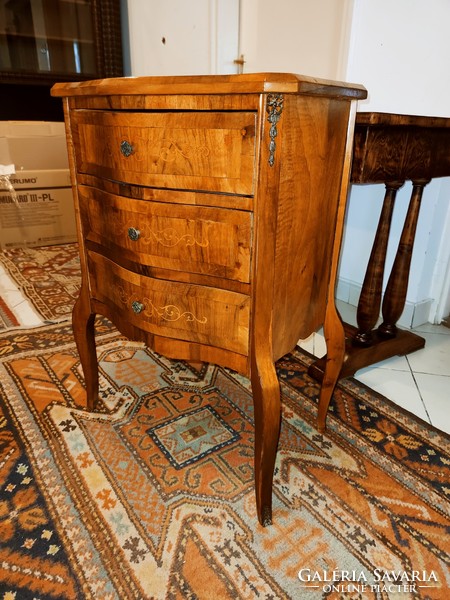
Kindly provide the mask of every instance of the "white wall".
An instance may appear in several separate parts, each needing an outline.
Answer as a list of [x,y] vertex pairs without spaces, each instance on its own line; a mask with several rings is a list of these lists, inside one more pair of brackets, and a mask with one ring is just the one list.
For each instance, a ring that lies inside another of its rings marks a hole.
[[237,72],[237,67],[233,62],[238,56],[239,34],[239,0],[127,0],[126,15],[128,22],[129,34],[124,33],[129,43],[129,74],[134,76],[155,75],[193,75]]
[[[355,0],[351,33],[348,66],[344,78],[364,84],[370,93],[368,99],[359,104],[359,110],[364,110],[450,117],[450,0]],[[450,224],[450,205],[448,180],[435,180],[425,189],[413,257],[407,299],[407,309],[402,323],[406,325],[434,318],[442,295],[450,251],[442,242],[445,230]],[[364,275],[363,266],[368,257],[384,193],[384,186],[353,186],[350,197],[340,275],[341,298],[345,299],[345,282],[349,283],[348,290],[352,301],[356,287],[361,285]],[[392,229],[392,238],[398,240],[411,191],[411,184],[405,184],[398,194]],[[388,264],[392,262],[396,248],[391,243],[388,255]]]
[[276,4],[269,0],[121,0],[126,74],[134,76],[144,75],[201,74],[228,73],[238,72],[233,60],[243,53],[245,58],[245,72],[269,71],[293,72],[333,79],[342,78],[346,70],[352,0],[281,0]]
[[439,210],[436,210],[435,217],[435,222],[444,224],[443,233],[440,239],[436,236],[429,236],[437,248],[436,255],[436,261],[433,270],[433,278],[431,288],[431,296],[433,300],[431,315],[436,317],[435,322],[439,323],[444,318],[450,315],[450,220],[449,216],[450,208],[450,178],[446,178],[441,182],[440,191],[440,198],[438,204]]
[[341,79],[346,72],[348,44],[350,33],[352,0],[277,0],[241,0],[241,24],[240,47],[246,61],[245,72],[289,72],[331,79]]
[[360,103],[360,110],[384,111],[411,114],[424,114],[424,109],[436,116],[450,117],[450,33],[450,0],[355,0],[351,30],[350,51],[346,76],[355,78],[369,89],[368,99]]

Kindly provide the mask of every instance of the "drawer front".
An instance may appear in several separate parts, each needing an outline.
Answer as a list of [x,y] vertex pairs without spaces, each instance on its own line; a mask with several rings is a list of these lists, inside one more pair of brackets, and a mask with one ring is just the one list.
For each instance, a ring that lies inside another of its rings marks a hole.
[[85,239],[104,246],[118,246],[127,258],[149,266],[220,277],[248,283],[250,275],[250,252],[252,215],[247,212],[224,209],[135,200],[107,193],[94,188],[79,186],[80,210],[83,226],[83,234]]
[[243,294],[212,288],[149,278],[126,270],[106,258],[94,253],[90,252],[88,258],[92,297],[107,305],[114,314],[141,329],[157,335],[209,345],[247,355],[248,349],[250,306],[250,297]]
[[72,113],[72,122],[78,171],[132,184],[177,189],[212,191],[248,195],[252,195],[255,166],[255,134],[256,114],[251,112],[221,113],[208,112],[172,113],[135,113],[79,110]]

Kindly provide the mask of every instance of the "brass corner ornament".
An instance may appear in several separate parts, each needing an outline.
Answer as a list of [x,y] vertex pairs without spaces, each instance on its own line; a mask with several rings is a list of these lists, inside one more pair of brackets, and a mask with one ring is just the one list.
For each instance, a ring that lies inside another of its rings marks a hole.
[[277,125],[280,119],[283,108],[284,98],[282,94],[268,94],[266,108],[268,115],[267,119],[271,125],[269,132],[270,139],[269,148],[269,157],[268,161],[271,168],[274,164],[274,158],[276,147],[275,139],[277,135]]

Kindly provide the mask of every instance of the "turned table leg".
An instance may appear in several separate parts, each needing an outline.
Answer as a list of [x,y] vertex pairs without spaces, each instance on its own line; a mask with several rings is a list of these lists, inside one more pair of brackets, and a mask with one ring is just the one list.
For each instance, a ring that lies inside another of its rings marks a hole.
[[370,346],[373,341],[373,330],[379,317],[382,293],[382,288],[389,235],[397,190],[402,186],[403,182],[386,183],[386,191],[383,205],[375,237],[357,307],[357,321],[358,329],[352,340],[353,344],[363,346]]
[[[353,376],[360,369],[398,355],[406,355],[424,347],[425,339],[411,331],[396,327],[405,305],[414,241],[423,191],[428,182],[437,177],[447,177],[450,172],[450,119],[381,113],[357,113],[355,129],[351,178],[352,184],[375,184],[387,181],[385,199],[357,310],[357,327],[344,323],[346,338],[345,356],[338,378]],[[399,181],[413,181],[412,195],[396,255],[381,305],[382,289],[387,245],[394,202]],[[309,374],[320,382],[323,378],[328,358],[327,355],[314,362],[308,370]],[[383,319],[382,324],[376,329],[376,323],[379,317],[380,305]],[[324,399],[321,416],[323,426],[326,403]]]
[[255,448],[254,463],[256,500],[258,519],[262,526],[266,526],[272,524],[272,494],[273,476],[281,423],[281,411],[280,388],[275,366],[270,356],[263,354],[252,353],[252,360],[251,381],[255,415]]
[[89,299],[87,295],[82,289],[79,297],[74,306],[72,317],[72,323],[74,336],[85,380],[87,400],[87,410],[93,411],[98,399],[99,379],[95,340],[95,330],[94,328],[95,316],[91,311]]
[[395,259],[386,288],[382,307],[383,321],[378,330],[379,335],[386,338],[392,338],[396,336],[397,332],[396,322],[400,319],[405,305],[411,261],[417,224],[423,191],[425,186],[429,181],[413,181],[413,190],[408,210]]
[[[324,382],[319,403],[318,428],[324,430],[326,416],[334,382],[336,365],[340,364],[340,370],[336,380],[354,375],[358,370],[396,355],[404,355],[424,347],[425,340],[413,332],[397,329],[396,325],[404,309],[408,284],[409,274],[415,235],[423,189],[428,182],[420,180],[413,182],[413,190],[398,249],[385,292],[382,307],[383,322],[377,329],[373,329],[379,316],[385,260],[392,213],[396,192],[401,183],[386,184],[386,194],[357,310],[357,327],[344,323],[346,343],[344,357],[339,364],[339,354],[332,355],[333,341],[327,339],[327,355],[314,362],[308,369],[308,373],[317,380]],[[331,324],[330,331],[336,330],[336,326]],[[330,372],[325,379],[325,371]]]

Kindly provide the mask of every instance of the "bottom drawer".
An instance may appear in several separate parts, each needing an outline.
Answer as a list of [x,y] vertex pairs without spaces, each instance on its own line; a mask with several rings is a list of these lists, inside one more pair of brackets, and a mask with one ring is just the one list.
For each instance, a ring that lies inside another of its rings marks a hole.
[[250,315],[250,299],[247,295],[215,288],[150,278],[127,270],[106,258],[95,253],[89,253],[89,270],[91,282],[91,294],[97,300],[107,305],[113,313],[137,327],[157,335],[200,343],[233,351],[244,355],[248,354],[249,323]]

